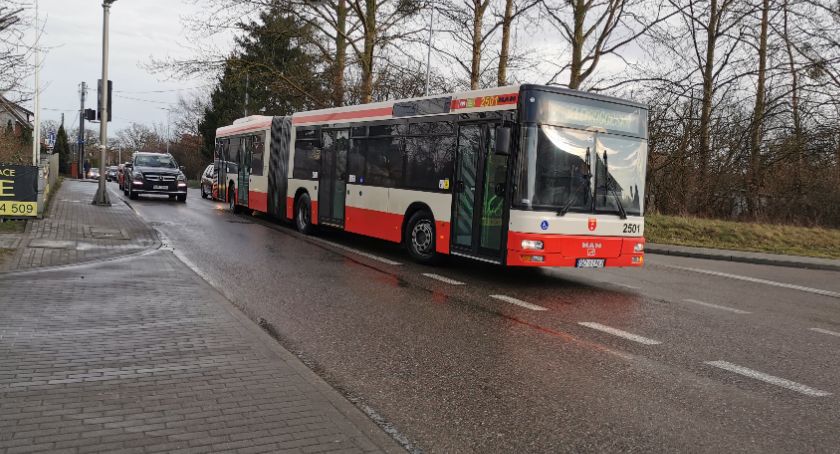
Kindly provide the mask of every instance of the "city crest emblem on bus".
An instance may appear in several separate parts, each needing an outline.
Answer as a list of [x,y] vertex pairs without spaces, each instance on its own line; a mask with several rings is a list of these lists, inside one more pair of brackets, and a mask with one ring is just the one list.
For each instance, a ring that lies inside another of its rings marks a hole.
[[588,227],[589,231],[593,231],[596,229],[597,225],[597,219],[595,218],[589,218],[588,221]]

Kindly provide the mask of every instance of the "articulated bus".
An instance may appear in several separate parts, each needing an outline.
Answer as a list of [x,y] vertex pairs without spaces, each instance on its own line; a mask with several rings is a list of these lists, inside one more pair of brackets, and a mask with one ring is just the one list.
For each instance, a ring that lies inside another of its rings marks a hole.
[[627,100],[549,86],[523,85],[304,112],[282,117],[250,116],[217,130],[216,156],[218,195],[235,211],[252,210],[293,222],[299,231],[308,234],[318,225],[403,244],[415,260],[427,264],[446,254],[512,266],[553,266],[586,268],[640,266],[644,263],[643,208],[647,153],[647,107]]

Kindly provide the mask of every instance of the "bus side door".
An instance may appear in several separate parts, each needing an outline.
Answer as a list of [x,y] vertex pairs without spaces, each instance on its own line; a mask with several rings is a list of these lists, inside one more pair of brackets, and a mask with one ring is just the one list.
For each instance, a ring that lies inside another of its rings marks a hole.
[[508,165],[508,156],[495,153],[496,130],[500,123],[488,123],[466,123],[459,125],[455,180],[453,198],[451,245],[452,253],[486,259],[495,262],[502,262],[506,242],[504,221]]

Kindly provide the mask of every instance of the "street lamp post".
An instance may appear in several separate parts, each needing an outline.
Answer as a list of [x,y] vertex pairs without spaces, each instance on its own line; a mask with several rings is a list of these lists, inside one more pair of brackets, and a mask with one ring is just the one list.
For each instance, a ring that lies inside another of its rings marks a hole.
[[108,102],[108,82],[109,22],[110,5],[117,0],[104,0],[102,5],[103,7],[103,33],[102,56],[102,80],[100,88],[101,95],[101,99],[99,108],[101,113],[100,120],[100,171],[98,188],[93,201],[93,205],[106,206],[111,205],[105,182],[105,164],[107,144]]

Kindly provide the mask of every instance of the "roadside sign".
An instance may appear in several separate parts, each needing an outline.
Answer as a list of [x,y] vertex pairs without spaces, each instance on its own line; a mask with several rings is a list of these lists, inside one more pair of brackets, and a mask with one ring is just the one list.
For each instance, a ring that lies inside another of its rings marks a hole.
[[48,147],[52,148],[55,146],[56,140],[56,130],[52,129],[48,131],[47,139],[47,143]]
[[20,217],[37,216],[38,175],[39,171],[37,166],[32,166],[0,164],[0,217],[8,217],[15,218]]

